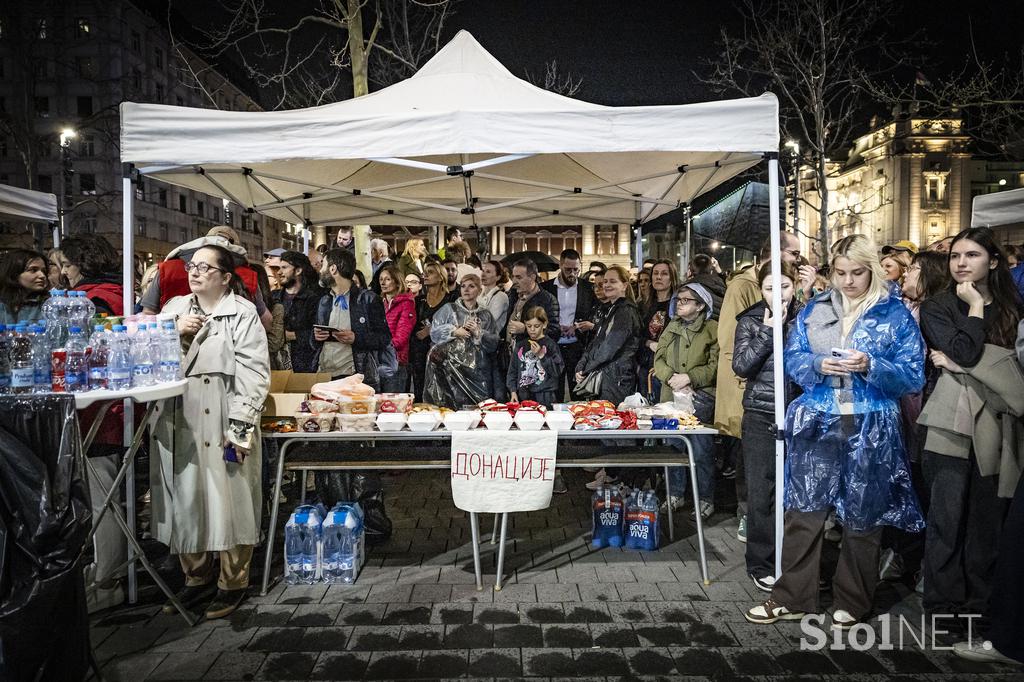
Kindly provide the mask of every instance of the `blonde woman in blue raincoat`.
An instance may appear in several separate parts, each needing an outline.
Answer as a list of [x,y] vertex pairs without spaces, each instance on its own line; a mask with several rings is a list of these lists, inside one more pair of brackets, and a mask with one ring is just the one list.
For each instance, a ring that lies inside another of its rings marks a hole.
[[843,543],[833,583],[834,604],[833,627],[850,628],[870,615],[877,579],[882,528],[887,525],[911,532],[923,531],[924,521],[912,485],[902,433],[899,400],[903,395],[920,391],[924,382],[924,345],[918,326],[904,304],[891,295],[873,243],[861,234],[836,241],[831,251],[832,289],[813,297],[799,315],[785,347],[785,373],[805,391],[788,408],[785,428],[787,448],[782,574],[774,585],[770,599],[746,612],[747,621],[758,623],[793,620],[818,611],[820,559],[825,519],[832,509],[844,527]]

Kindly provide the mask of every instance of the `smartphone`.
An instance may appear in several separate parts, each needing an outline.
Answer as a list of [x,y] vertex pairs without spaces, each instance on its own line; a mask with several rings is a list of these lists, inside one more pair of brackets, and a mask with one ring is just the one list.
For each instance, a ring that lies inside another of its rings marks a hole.
[[845,359],[851,354],[850,350],[838,348],[832,348],[831,353],[832,357],[838,359]]
[[237,463],[241,463],[241,460],[238,456],[237,452],[235,448],[232,444],[228,444],[228,445],[224,447],[223,453],[223,457],[224,461],[228,462]]
[[332,333],[337,332],[341,330],[325,325],[320,325],[314,324],[313,327],[316,330],[324,331],[328,333]]

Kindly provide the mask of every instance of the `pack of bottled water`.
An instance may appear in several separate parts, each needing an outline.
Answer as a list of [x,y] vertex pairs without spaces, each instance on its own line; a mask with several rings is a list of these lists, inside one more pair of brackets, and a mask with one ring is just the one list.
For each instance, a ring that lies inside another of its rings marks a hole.
[[635,490],[625,499],[625,517],[624,524],[625,548],[648,551],[654,551],[659,548],[660,530],[658,517],[659,501],[654,492],[650,490]]
[[67,291],[54,289],[42,306],[40,319],[31,324],[0,325],[0,394],[23,394],[53,392],[83,392],[93,390],[123,390],[176,381],[182,378],[180,340],[174,319],[151,316],[132,316],[125,318],[97,317],[95,306],[82,291]]
[[318,505],[301,505],[294,510],[285,526],[285,582],[290,585],[311,584],[320,581],[330,584],[350,584],[355,582],[366,559],[363,511],[358,503],[339,502],[329,511]]
[[618,486],[602,486],[595,491],[592,497],[592,547],[597,548],[623,546],[623,533],[625,514],[623,497]]

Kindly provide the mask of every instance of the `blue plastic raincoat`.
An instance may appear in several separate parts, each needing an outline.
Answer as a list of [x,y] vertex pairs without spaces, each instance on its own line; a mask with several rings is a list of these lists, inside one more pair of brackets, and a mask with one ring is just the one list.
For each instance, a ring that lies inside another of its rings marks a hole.
[[[916,322],[901,301],[886,294],[854,323],[844,342],[842,338],[842,299],[838,291],[827,291],[814,297],[799,315],[785,347],[785,372],[805,391],[788,407],[786,423],[787,456],[786,465],[785,508],[803,511],[817,511],[833,508],[844,527],[863,532],[885,524],[915,533],[924,529],[924,520],[912,486],[902,434],[899,400],[903,395],[920,391],[924,382],[924,344]],[[842,378],[820,374],[821,362],[830,357],[832,347],[860,350],[870,357],[869,372]]]

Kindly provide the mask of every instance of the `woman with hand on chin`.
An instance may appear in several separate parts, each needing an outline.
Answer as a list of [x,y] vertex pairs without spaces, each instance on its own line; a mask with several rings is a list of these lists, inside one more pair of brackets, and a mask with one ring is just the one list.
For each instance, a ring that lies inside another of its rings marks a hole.
[[[170,299],[161,313],[175,315],[183,348],[182,372],[189,383],[184,394],[173,401],[173,409],[160,408],[154,435],[155,448],[151,456],[152,526],[155,537],[178,556],[185,575],[185,587],[176,595],[187,609],[202,604],[217,589],[216,596],[206,606],[206,618],[222,618],[233,612],[246,597],[253,547],[259,542],[261,511],[261,466],[259,418],[269,387],[269,356],[266,333],[252,304],[244,296],[241,282],[233,270],[233,255],[219,246],[207,246],[197,250],[186,267],[191,294]],[[214,572],[213,551],[220,554],[219,578]],[[166,614],[175,612],[170,602],[163,607]]]
[[825,520],[833,508],[845,531],[833,585],[834,600],[833,627],[848,628],[869,617],[877,584],[881,535],[884,525],[918,533],[925,524],[912,486],[902,434],[899,400],[905,394],[919,391],[923,385],[924,345],[915,320],[900,300],[892,296],[874,245],[861,234],[840,239],[831,249],[832,289],[813,297],[799,315],[786,343],[785,373],[805,391],[789,405],[785,424],[788,455],[784,496],[786,508],[781,575],[773,585],[771,598],[746,612],[747,621],[764,624],[785,620],[799,620],[804,614],[818,612],[819,572]]
[[[928,428],[921,465],[931,498],[923,566],[924,591],[923,606],[928,613],[967,613],[988,615],[991,584],[1006,501],[1000,498],[1001,478],[997,458],[994,473],[987,465],[986,451],[975,450],[977,440],[952,436],[945,431],[952,428],[948,414],[959,414],[960,396],[946,393],[949,386],[959,387],[965,373],[984,384],[986,390],[972,406],[973,423],[982,424],[981,416],[997,409],[989,404],[987,396],[1007,391],[1007,403],[1012,404],[1021,392],[1020,384],[1001,385],[1012,377],[1013,353],[1021,313],[1020,301],[1004,256],[989,228],[970,228],[959,233],[950,245],[948,266],[955,286],[920,303],[920,323],[934,365],[943,371],[918,420]],[[985,633],[986,617],[974,623],[975,632]],[[997,425],[989,427],[1001,442],[1014,440],[999,437]],[[997,378],[999,385],[989,383],[983,375]],[[1011,446],[1000,443],[1000,452]]]

